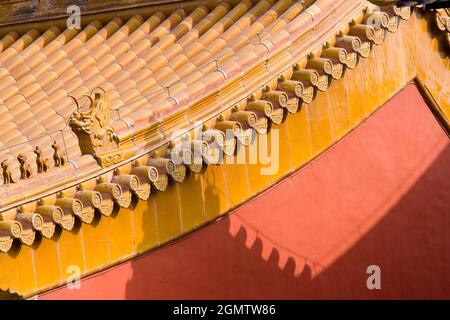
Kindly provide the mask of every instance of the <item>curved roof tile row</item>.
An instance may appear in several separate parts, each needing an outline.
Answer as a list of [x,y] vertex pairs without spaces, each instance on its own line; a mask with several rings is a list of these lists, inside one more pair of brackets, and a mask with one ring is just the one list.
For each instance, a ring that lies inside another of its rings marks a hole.
[[[318,20],[333,14],[333,2],[326,0],[318,0],[306,15],[302,14],[301,4],[288,1],[262,1],[255,5],[250,2],[243,2],[234,7],[224,3],[208,14],[206,8],[200,7],[188,14],[178,9],[164,20],[162,16],[157,17],[159,22],[152,20],[153,26],[130,22],[134,17],[124,24],[115,19],[103,27],[97,26],[95,32],[89,31],[91,37],[81,36],[82,31],[72,38],[85,37],[85,41],[68,53],[69,59],[64,57],[58,62],[78,66],[84,59],[90,57],[90,47],[96,54],[98,46],[113,38],[119,30],[128,30],[130,37],[134,33],[127,29],[133,24],[135,32],[142,27],[149,32],[142,32],[133,43],[146,39],[153,43],[143,50],[158,48],[158,54],[149,59],[150,53],[141,57],[147,59],[144,68],[151,61],[161,61],[154,70],[155,75],[172,60],[167,52],[185,52],[197,41],[180,41],[185,37],[197,37],[201,39],[218,22],[233,18],[234,22],[201,44],[206,47],[225,34],[236,24],[242,32],[230,31],[227,48],[233,52],[220,65],[222,71],[229,76],[242,73],[246,67],[262,59],[271,50],[281,50],[280,44],[297,43],[289,48],[291,61],[271,59],[278,73],[270,75],[262,89],[258,87],[245,91],[234,108],[227,108],[211,127],[227,153],[233,152],[234,146],[223,145],[220,131],[231,126],[255,128],[258,133],[264,133],[268,128],[269,121],[280,123],[286,114],[296,112],[301,103],[310,103],[314,96],[314,90],[327,90],[328,82],[343,77],[343,69],[355,67],[359,56],[367,58],[371,44],[381,44],[386,32],[393,32],[388,22],[376,28],[363,24],[362,6],[341,8],[344,15],[347,9],[351,16],[360,15],[344,27],[344,32],[325,46],[317,48],[317,35],[314,39],[304,38],[304,28],[314,29]],[[38,231],[45,237],[51,237],[56,223],[66,230],[71,230],[75,217],[86,223],[91,223],[95,211],[107,217],[112,211],[113,206],[128,207],[133,196],[146,201],[152,188],[163,192],[166,188],[169,177],[177,182],[182,182],[188,168],[198,174],[200,167],[193,165],[168,165],[169,160],[157,154],[146,154],[138,157],[133,162],[114,171],[60,192],[43,194],[40,199],[21,206],[20,210],[14,209],[0,213],[0,250],[7,251],[15,237],[25,244],[34,243],[34,233]],[[195,70],[174,81],[172,94],[181,104],[185,103],[199,92],[212,90],[225,81],[223,74],[208,66],[208,59],[200,59]],[[158,117],[176,111],[176,105],[167,98],[167,91],[146,98],[147,104],[129,107],[129,117],[137,127],[149,126],[149,114],[153,113]],[[96,161],[90,156],[84,155],[76,163],[82,169],[90,168],[95,175]],[[72,174],[72,167],[67,166],[46,172],[48,180],[60,178],[58,170]],[[136,72],[125,77],[113,75],[110,80],[122,84],[135,77]],[[132,89],[139,90],[138,82],[134,81],[135,86],[120,91],[121,85],[114,86],[123,101],[125,91]],[[255,34],[257,42],[240,41],[239,36],[249,36]],[[398,12],[386,18],[398,23],[403,12]],[[323,39],[328,39],[336,30],[336,26],[331,26],[328,33],[323,35]],[[120,34],[114,43],[121,45],[125,37]],[[212,49],[211,56],[218,55],[223,48]],[[70,68],[61,70],[59,76],[72,72]],[[304,60],[305,50],[311,53],[308,59]],[[58,101],[66,101],[67,97],[62,94]],[[38,185],[41,181],[29,181],[31,185]],[[196,73],[201,71],[202,77],[198,79]],[[56,112],[52,103],[48,109]],[[256,23],[262,23],[260,27],[253,27]],[[369,9],[364,14],[374,14]],[[193,54],[189,61],[199,55]],[[167,57],[163,60],[155,60],[160,57]],[[211,153],[203,157],[214,157]],[[21,186],[10,185],[13,189]],[[195,35],[189,34],[195,29]],[[83,30],[91,28],[92,24]],[[64,140],[75,138],[71,136]]]
[[[146,109],[145,113],[160,112],[160,108],[150,104],[159,100],[166,86],[171,86],[174,93],[194,84],[201,86],[199,81],[215,70],[214,59],[219,59],[222,63],[244,48],[250,42],[255,41],[258,31],[263,37],[282,28],[301,13],[303,5],[290,0],[275,0],[253,1],[246,0],[235,4],[224,2],[210,10],[205,6],[200,6],[190,12],[178,8],[170,14],[158,12],[150,16],[136,15],[127,20],[117,17],[104,24],[97,20],[91,22],[81,30],[61,29],[55,26],[41,33],[34,28],[21,36],[15,31],[8,32],[0,41],[0,109],[2,116],[0,130],[0,159],[13,159],[20,153],[28,154],[29,159],[34,160],[33,147],[38,145],[52,164],[51,143],[55,140],[65,147],[69,159],[75,160],[81,156],[77,138],[66,126],[68,118],[76,107],[69,94],[79,99],[97,87],[102,87],[110,96],[113,108],[120,108],[120,112],[113,112],[113,117],[130,117],[138,124],[140,120],[139,110]],[[17,163],[11,161],[12,170],[18,175]],[[305,1],[306,5],[315,1]],[[119,126],[124,122],[118,121]]]

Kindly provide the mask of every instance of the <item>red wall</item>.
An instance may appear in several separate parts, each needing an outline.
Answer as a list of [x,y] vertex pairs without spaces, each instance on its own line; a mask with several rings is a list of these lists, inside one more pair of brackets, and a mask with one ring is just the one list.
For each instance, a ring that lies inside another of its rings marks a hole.
[[[39,297],[45,299],[93,298],[98,299],[137,299],[256,298],[260,299],[295,298],[450,298],[450,144],[448,138],[439,126],[415,87],[410,84],[373,116],[316,161],[236,210],[230,215],[192,234],[176,243],[82,281],[80,290],[60,289]],[[374,264],[381,267],[381,290],[367,290],[367,267]]]

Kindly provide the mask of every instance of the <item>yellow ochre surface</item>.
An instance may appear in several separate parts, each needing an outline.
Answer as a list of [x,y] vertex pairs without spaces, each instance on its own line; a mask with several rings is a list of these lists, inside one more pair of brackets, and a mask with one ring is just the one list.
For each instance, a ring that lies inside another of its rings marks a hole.
[[[280,125],[272,125],[272,129],[279,129],[280,149],[280,164],[278,173],[273,176],[260,175],[262,164],[252,165],[247,164],[210,166],[200,174],[190,174],[183,183],[176,184],[171,181],[165,193],[153,190],[148,201],[134,201],[129,209],[122,208],[108,217],[100,217],[91,224],[66,232],[61,232],[53,239],[43,239],[31,247],[23,245],[0,255],[0,289],[18,293],[28,297],[64,284],[75,266],[79,267],[82,274],[86,275],[99,271],[165,244],[219,217],[273,184],[283,177],[305,165],[339,140],[362,122],[409,82],[417,78],[429,93],[448,123],[450,118],[450,97],[449,60],[440,43],[430,31],[430,23],[415,10],[410,19],[401,23],[397,32],[387,33],[385,41],[381,46],[374,46],[368,59],[361,59],[356,69],[347,69],[342,79],[334,81],[326,92],[319,92],[311,104],[305,104],[299,112],[291,115]],[[248,147],[239,151],[248,153]],[[272,132],[267,139],[272,139]]]

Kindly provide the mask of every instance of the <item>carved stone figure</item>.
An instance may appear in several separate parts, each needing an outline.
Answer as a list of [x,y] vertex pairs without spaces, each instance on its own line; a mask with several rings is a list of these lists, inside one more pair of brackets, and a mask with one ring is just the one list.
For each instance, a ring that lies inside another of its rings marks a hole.
[[47,172],[49,169],[48,158],[44,158],[46,159],[43,159],[42,164],[43,172]]
[[20,179],[27,179],[31,177],[32,175],[32,170],[31,166],[28,162],[27,156],[23,154],[19,154],[17,158],[20,164],[20,172],[21,174]]
[[40,173],[49,171],[48,170],[48,159],[44,159],[42,151],[37,145],[34,151],[34,152],[36,155],[37,172]]
[[66,161],[65,153],[61,150],[60,146],[58,145],[56,141],[55,140],[51,147],[54,149],[53,160],[54,158],[55,167],[65,166]]
[[69,124],[73,131],[77,134],[79,141],[81,152],[84,154],[100,153],[101,152],[110,150],[118,147],[118,138],[109,124],[110,120],[110,104],[109,97],[104,93],[94,93],[93,96],[87,96],[91,102],[88,110],[84,112],[80,111],[80,107],[76,99],[72,97],[77,105],[77,110],[70,116]]
[[8,159],[1,161],[1,167],[3,171],[3,182],[6,186],[7,185],[11,183],[14,183],[12,176],[12,172],[9,167],[9,163],[8,165],[9,160]]

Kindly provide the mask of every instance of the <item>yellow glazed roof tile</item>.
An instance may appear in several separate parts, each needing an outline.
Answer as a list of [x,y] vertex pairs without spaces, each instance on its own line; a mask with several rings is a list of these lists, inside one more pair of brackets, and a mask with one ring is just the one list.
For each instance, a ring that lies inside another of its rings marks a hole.
[[[12,180],[0,186],[0,211],[15,208],[17,204],[53,197],[59,199],[55,194],[91,179],[96,179],[91,191],[110,195],[118,205],[126,207],[132,194],[141,199],[148,197],[144,191],[127,180],[131,167],[139,171],[147,170],[147,166],[138,166],[140,152],[165,145],[174,129],[187,127],[195,120],[216,122],[216,133],[227,126],[252,126],[241,119],[250,109],[230,117],[234,111],[230,109],[236,103],[257,105],[262,100],[271,110],[259,118],[279,124],[282,114],[295,112],[300,99],[308,101],[316,90],[326,90],[329,80],[339,78],[346,63],[322,54],[323,44],[330,40],[334,46],[337,32],[362,31],[349,22],[362,23],[364,1],[321,0],[300,2],[287,0],[246,1],[217,2],[214,6],[200,5],[194,8],[141,14],[91,21],[80,30],[63,29],[53,26],[43,31],[31,29],[22,34],[14,31],[5,32],[0,38],[0,161]],[[108,131],[113,137],[110,143],[119,145],[120,154],[111,148],[102,153],[82,149],[88,147],[70,127],[71,116],[97,103],[105,103],[112,109],[106,114]],[[185,175],[161,167],[157,163],[168,160],[157,153],[149,160],[160,176],[169,176],[176,181],[182,181]],[[19,155],[26,158],[32,173],[28,179],[18,178],[26,166],[17,164]],[[162,191],[167,187],[162,180],[143,179],[142,184]],[[369,48],[377,40],[354,33]],[[297,99],[297,104],[287,104],[281,100],[285,96]],[[125,176],[115,164],[123,164],[129,172]],[[49,170],[37,173],[43,161],[47,163]],[[363,56],[359,49],[349,53]],[[311,38],[311,29],[320,30]],[[221,91],[229,93],[224,96],[216,93]],[[297,60],[299,67],[292,67]],[[314,56],[306,57],[314,50]]]

